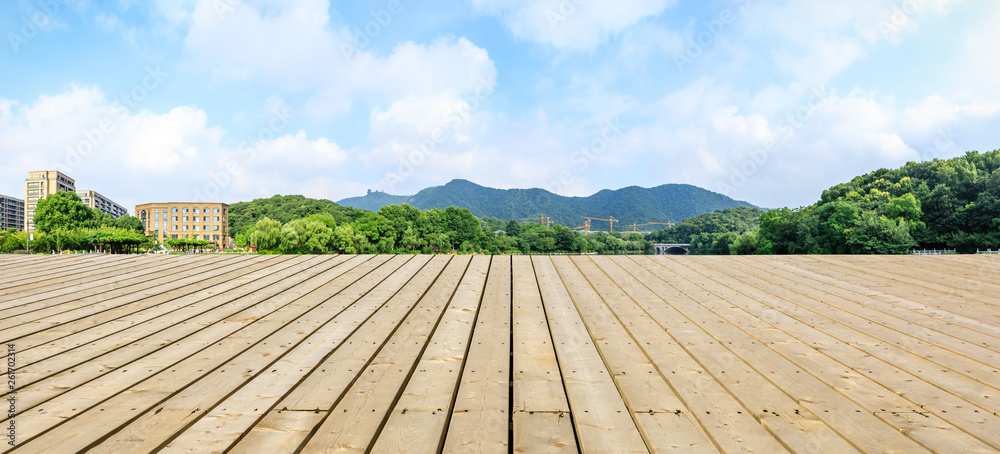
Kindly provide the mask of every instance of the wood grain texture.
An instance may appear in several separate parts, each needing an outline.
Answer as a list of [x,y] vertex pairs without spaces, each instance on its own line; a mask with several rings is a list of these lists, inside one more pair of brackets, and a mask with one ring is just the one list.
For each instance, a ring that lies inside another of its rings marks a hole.
[[500,452],[831,452],[1000,452],[1000,269],[1000,256],[641,257],[637,256],[23,256],[0,256],[0,341],[16,351],[16,394],[3,388],[0,397],[16,401],[16,445],[0,444],[0,452],[54,453]]

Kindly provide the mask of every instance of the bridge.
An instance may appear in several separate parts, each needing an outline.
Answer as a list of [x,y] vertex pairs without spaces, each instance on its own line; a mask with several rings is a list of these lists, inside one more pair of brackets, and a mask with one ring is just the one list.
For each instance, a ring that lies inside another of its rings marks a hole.
[[688,255],[689,253],[690,244],[654,244],[655,255]]

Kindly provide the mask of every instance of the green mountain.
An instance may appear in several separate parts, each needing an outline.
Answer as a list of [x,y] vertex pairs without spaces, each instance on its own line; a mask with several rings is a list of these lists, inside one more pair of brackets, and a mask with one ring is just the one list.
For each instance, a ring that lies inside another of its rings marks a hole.
[[[339,200],[340,205],[375,211],[386,205],[406,203],[422,210],[454,206],[468,209],[477,217],[494,217],[503,220],[538,217],[544,214],[557,224],[572,227],[583,225],[584,217],[605,218],[612,216],[620,221],[615,226],[616,230],[631,230],[632,223],[662,222],[677,222],[704,213],[736,207],[752,207],[750,203],[734,200],[726,196],[693,186],[672,184],[652,188],[630,187],[617,190],[603,190],[589,197],[565,197],[540,189],[514,189],[506,190],[484,187],[465,180],[454,180],[445,185],[425,189],[412,196],[398,196],[375,192],[362,197]],[[593,221],[592,230],[607,230],[608,222]]]

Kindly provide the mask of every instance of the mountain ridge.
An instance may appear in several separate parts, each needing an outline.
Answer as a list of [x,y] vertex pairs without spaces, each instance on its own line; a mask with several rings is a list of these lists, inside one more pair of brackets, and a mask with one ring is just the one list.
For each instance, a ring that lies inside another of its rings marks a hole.
[[[349,207],[378,211],[382,206],[405,203],[423,210],[453,206],[467,208],[477,217],[494,217],[502,220],[538,217],[543,214],[557,224],[573,227],[583,223],[583,216],[602,218],[612,216],[619,220],[615,230],[628,230],[632,223],[661,222],[676,222],[708,212],[737,207],[754,207],[754,205],[691,185],[681,184],[667,184],[649,188],[630,186],[615,190],[603,189],[589,196],[562,196],[539,188],[517,189],[500,189],[485,187],[465,179],[455,179],[444,185],[428,187],[412,195],[392,195],[381,192],[372,192],[365,196],[343,199],[336,203]],[[606,222],[593,221],[592,230],[606,230]]]

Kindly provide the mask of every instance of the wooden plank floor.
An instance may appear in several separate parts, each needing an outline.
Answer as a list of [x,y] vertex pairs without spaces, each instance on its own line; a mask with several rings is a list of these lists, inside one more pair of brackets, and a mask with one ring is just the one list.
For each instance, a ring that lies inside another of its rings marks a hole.
[[5,388],[3,399],[18,412],[0,423],[15,428],[16,444],[0,444],[0,452],[51,453],[534,452],[795,452],[1000,453],[1000,256],[817,257],[481,256],[0,256],[0,342],[16,353],[15,391]]

